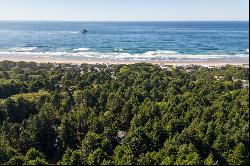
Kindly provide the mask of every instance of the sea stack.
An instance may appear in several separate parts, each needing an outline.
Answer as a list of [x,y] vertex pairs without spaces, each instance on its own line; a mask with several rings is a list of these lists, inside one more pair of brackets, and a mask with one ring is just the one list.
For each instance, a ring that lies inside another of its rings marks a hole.
[[84,29],[80,32],[83,34],[89,32],[85,29]]

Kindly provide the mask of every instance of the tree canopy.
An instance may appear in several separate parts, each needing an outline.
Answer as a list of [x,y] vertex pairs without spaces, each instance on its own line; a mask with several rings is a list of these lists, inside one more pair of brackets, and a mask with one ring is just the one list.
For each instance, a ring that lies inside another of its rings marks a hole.
[[84,64],[80,65],[62,64],[14,62],[5,61],[0,63],[0,164],[19,165],[23,164],[34,165],[59,164],[64,165],[130,165],[134,164],[153,165],[249,165],[249,89],[243,86],[244,80],[249,80],[249,69],[241,67],[227,66],[220,68],[211,69],[199,66],[187,67],[170,67],[161,70],[160,66],[143,63],[128,65],[94,65]]

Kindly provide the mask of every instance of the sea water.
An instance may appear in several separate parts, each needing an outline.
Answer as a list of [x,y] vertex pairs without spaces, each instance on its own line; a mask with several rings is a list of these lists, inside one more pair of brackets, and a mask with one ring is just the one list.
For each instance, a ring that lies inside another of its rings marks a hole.
[[[182,61],[195,60],[201,60],[221,58],[243,58],[249,56],[249,22],[0,22],[0,54],[1,58],[14,56],[17,57],[35,57],[68,60],[66,59],[85,60],[97,59],[102,60],[115,60],[142,61],[146,60],[153,61],[165,61],[178,60]],[[87,29],[88,33],[81,33],[82,29]]]

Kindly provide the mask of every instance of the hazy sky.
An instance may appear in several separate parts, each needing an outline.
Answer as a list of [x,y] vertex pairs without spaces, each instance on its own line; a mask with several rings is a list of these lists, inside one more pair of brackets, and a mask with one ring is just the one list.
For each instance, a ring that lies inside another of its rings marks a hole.
[[74,21],[78,20],[87,21],[150,21],[197,20],[249,20],[249,0],[0,0],[0,20],[69,20]]

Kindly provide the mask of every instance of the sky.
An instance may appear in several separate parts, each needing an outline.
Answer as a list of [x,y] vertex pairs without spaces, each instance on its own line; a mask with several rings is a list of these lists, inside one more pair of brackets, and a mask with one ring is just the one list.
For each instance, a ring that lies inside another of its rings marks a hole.
[[220,21],[237,20],[237,21],[244,20],[249,20],[249,0],[0,0],[0,20],[42,20],[75,21],[207,21],[216,20]]

